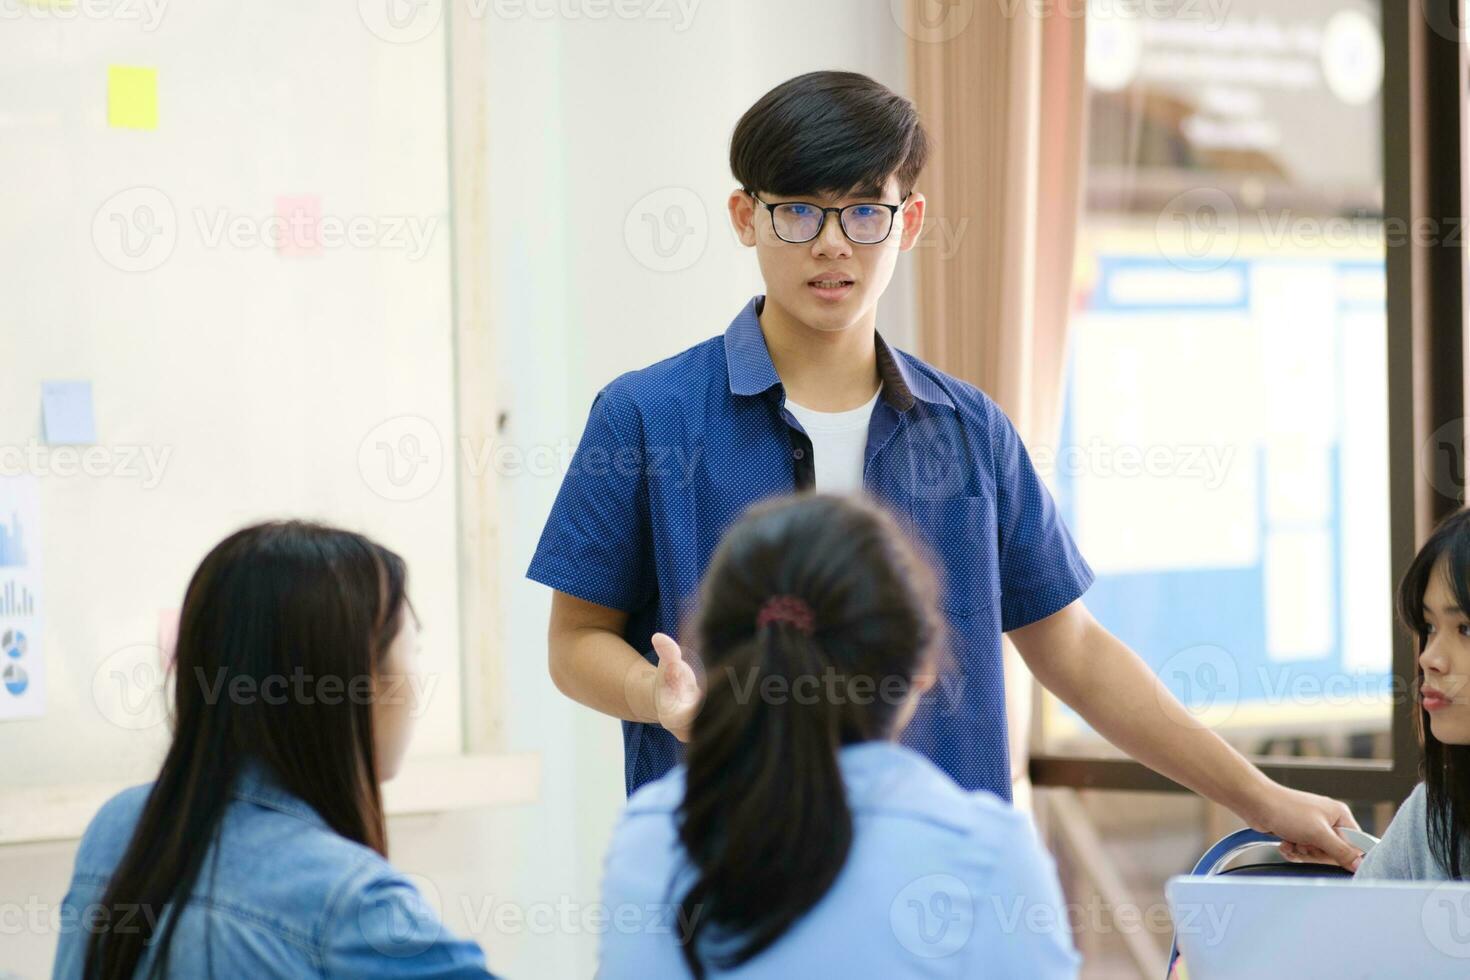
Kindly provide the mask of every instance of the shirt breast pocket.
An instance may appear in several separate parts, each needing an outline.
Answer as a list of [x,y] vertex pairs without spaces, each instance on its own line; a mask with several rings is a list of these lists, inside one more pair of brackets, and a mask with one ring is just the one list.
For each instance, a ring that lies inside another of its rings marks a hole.
[[927,557],[934,565],[939,582],[941,609],[953,616],[968,616],[999,602],[995,584],[997,564],[996,529],[992,499],[980,496],[957,496],[940,498],[912,497],[909,502],[909,514]]

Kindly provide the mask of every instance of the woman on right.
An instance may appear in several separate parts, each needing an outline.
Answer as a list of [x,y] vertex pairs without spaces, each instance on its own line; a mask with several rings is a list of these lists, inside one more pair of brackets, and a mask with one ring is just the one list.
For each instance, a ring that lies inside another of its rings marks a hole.
[[[654,977],[984,977],[1074,978],[1078,967],[1053,863],[1026,816],[987,792],[965,792],[926,757],[896,741],[936,675],[942,648],[932,575],[887,514],[854,498],[806,493],[754,507],[723,538],[703,582],[693,634],[707,692],[683,764],[631,797],[607,855],[603,889],[610,925],[603,935],[599,976],[605,980]],[[679,657],[678,647],[661,634],[654,638],[659,658]],[[943,690],[928,710],[945,710]]]
[[1416,695],[1423,708],[1419,713],[1423,748],[1421,767],[1423,779],[1398,811],[1379,844],[1369,851],[1356,872],[1356,879],[1454,880],[1470,877],[1470,718],[1470,597],[1470,510],[1462,510],[1446,518],[1431,535],[1404,575],[1397,598],[1399,616],[1417,638],[1419,675]]

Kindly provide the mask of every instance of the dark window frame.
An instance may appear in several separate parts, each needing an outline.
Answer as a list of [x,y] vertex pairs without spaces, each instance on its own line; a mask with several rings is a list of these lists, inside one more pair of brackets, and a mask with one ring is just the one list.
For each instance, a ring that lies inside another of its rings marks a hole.
[[[1459,0],[1425,0],[1424,4],[1381,3],[1384,48],[1383,125],[1384,219],[1409,230],[1427,218],[1435,229],[1452,231],[1453,241],[1418,244],[1413,233],[1396,243],[1386,238],[1388,396],[1390,547],[1393,580],[1397,582],[1435,522],[1462,505],[1460,500],[1443,494],[1422,472],[1420,448],[1446,425],[1459,434],[1466,414],[1464,370],[1465,279],[1463,228],[1466,68]],[[1333,759],[1292,760],[1251,758],[1267,776],[1287,786],[1352,802],[1401,802],[1419,781],[1418,705],[1412,697],[1394,697],[1390,730],[1391,760]],[[1189,790],[1135,761],[1038,753],[1031,756],[1029,771],[1034,786],[1160,792]],[[1395,692],[1411,692],[1417,672],[1413,640],[1402,628],[1393,629],[1392,666]]]

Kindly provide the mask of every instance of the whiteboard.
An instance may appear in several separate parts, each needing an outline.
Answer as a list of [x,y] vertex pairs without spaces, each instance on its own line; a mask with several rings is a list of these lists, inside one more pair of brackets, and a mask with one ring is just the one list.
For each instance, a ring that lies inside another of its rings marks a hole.
[[[205,4],[80,0],[62,10],[33,0],[6,4],[0,28],[0,356],[0,448],[41,445],[40,385],[47,380],[91,380],[105,472],[65,476],[31,452],[23,466],[40,488],[45,715],[0,723],[0,789],[152,777],[169,735],[160,711],[145,724],[136,664],[155,662],[160,613],[178,608],[189,576],[210,546],[239,526],[270,517],[313,517],[367,533],[406,557],[411,598],[424,623],[422,669],[428,694],[411,754],[444,755],[462,748],[455,505],[455,384],[452,321],[445,43],[442,23],[397,36],[363,19],[369,5],[287,3]],[[157,129],[131,129],[108,125],[108,66],[156,68]],[[158,472],[139,465],[145,451],[166,462]]]

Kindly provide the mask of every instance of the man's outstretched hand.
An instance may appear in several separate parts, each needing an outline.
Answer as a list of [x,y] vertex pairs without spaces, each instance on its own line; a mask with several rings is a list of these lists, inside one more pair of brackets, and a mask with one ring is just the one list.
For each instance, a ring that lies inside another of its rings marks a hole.
[[1281,851],[1289,860],[1336,864],[1355,873],[1362,859],[1362,852],[1339,835],[1338,828],[1360,829],[1347,806],[1340,801],[1275,785],[1269,791],[1260,809],[1249,821],[1254,829],[1275,835],[1282,840]]
[[678,644],[666,634],[656,632],[651,639],[658,658],[655,674],[653,693],[658,722],[683,742],[689,741],[693,723],[703,703],[703,693],[694,669],[686,660]]

